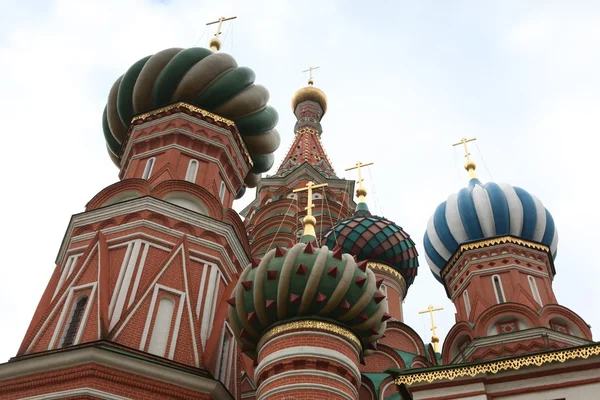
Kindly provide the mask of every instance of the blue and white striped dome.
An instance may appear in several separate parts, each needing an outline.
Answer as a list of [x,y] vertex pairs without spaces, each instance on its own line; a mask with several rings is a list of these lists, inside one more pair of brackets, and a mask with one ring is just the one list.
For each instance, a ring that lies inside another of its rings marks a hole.
[[520,188],[504,184],[489,183],[483,184],[475,178],[469,182],[469,186],[449,196],[447,200],[439,205],[430,219],[424,237],[425,257],[436,279],[443,283],[440,272],[460,245],[466,242],[507,235],[512,235],[527,240],[542,243],[550,248],[553,258],[556,257],[558,235],[551,215],[539,199]]

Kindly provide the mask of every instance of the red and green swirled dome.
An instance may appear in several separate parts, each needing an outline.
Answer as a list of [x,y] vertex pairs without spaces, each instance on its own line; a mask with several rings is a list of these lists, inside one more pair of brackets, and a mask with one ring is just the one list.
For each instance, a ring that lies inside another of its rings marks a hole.
[[234,333],[243,346],[243,351],[252,358],[256,358],[256,346],[263,333],[279,323],[301,318],[316,318],[330,321],[350,328],[360,337],[365,351],[373,350],[375,342],[382,337],[389,317],[387,299],[380,289],[381,281],[377,281],[373,272],[363,263],[358,263],[348,254],[342,254],[340,249],[333,252],[324,246],[320,248],[310,243],[299,243],[288,249],[279,247],[266,253],[262,260],[255,259],[242,273],[232,296],[229,300],[229,320]]
[[405,279],[408,285],[412,284],[417,273],[418,265],[418,254],[415,244],[408,234],[398,225],[382,217],[372,215],[365,203],[359,203],[353,216],[339,222],[323,234],[322,243],[331,249],[340,246],[344,252],[354,255],[358,261],[372,261],[385,263],[400,273]]
[[131,121],[134,115],[150,111],[172,103],[185,102],[199,107],[234,121],[251,155],[254,165],[246,178],[246,185],[254,186],[259,179],[260,174],[269,170],[274,162],[274,153],[280,143],[280,137],[275,127],[278,121],[278,115],[274,108],[267,105],[269,94],[266,88],[254,84],[255,73],[247,67],[239,67],[233,57],[225,53],[214,53],[207,49],[194,47],[186,49],[171,48],[143,58],[132,65],[112,86],[103,115],[103,129],[109,153],[113,161],[119,166],[121,148]]

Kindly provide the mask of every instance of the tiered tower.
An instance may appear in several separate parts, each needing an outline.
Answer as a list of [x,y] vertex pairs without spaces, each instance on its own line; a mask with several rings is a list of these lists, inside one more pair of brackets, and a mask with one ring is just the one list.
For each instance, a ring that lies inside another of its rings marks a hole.
[[136,62],[112,87],[102,121],[110,156],[119,168],[120,181],[100,191],[87,205],[85,212],[72,216],[59,251],[54,272],[44,293],[16,357],[0,368],[2,398],[46,398],[236,399],[238,395],[239,351],[225,317],[227,303],[239,275],[250,260],[250,248],[243,223],[231,206],[234,198],[242,194],[245,185],[252,186],[270,166],[280,138],[274,129],[278,113],[267,105],[268,91],[254,83],[254,72],[238,65],[231,56],[200,48],[168,49]]
[[245,218],[245,224],[247,228],[252,252],[257,257],[278,246],[288,246],[296,242],[302,235],[302,219],[306,214],[304,209],[308,203],[307,192],[294,192],[294,189],[304,188],[310,180],[316,184],[328,184],[325,189],[313,192],[311,200],[315,205],[315,215],[319,221],[316,227],[317,237],[339,220],[348,216],[355,205],[351,194],[354,188],[354,182],[338,178],[335,173],[321,142],[322,127],[320,122],[327,109],[327,99],[323,91],[315,87],[311,78],[307,86],[297,91],[292,100],[292,109],[297,118],[294,141],[276,173],[261,180],[257,187],[256,198],[241,213]]
[[469,140],[463,139],[458,144],[464,145],[467,159],[465,166],[470,178],[468,187],[451,196],[438,207],[429,221],[424,240],[426,258],[434,275],[444,286],[448,296],[456,306],[456,324],[447,335],[443,349],[444,364],[482,360],[536,351],[540,351],[589,344],[592,338],[589,326],[575,313],[557,302],[552,286],[555,271],[554,260],[557,251],[558,235],[551,214],[538,199],[523,189],[505,184],[488,183],[483,184],[477,179],[475,163],[471,160],[467,147]]
[[303,218],[304,232],[300,242],[288,248],[278,247],[267,252],[260,262],[253,261],[242,273],[233,296],[230,300],[229,321],[245,353],[256,361],[255,379],[258,386],[256,393],[257,400],[290,399],[358,399],[361,377],[358,365],[366,351],[376,349],[375,343],[384,335],[387,317],[387,302],[373,273],[364,263],[359,266],[351,255],[343,254],[340,248],[333,252],[325,246],[318,248],[314,231],[315,219],[312,215],[312,183],[308,183],[307,215]]

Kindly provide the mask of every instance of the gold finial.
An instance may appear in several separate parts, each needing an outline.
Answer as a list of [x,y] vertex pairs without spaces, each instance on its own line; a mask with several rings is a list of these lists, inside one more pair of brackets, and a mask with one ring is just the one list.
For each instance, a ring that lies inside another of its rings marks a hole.
[[439,342],[440,340],[436,332],[436,327],[434,321],[433,312],[443,310],[443,308],[435,308],[431,305],[429,305],[429,307],[425,310],[419,312],[419,314],[423,314],[428,313],[430,314],[431,322],[431,326],[432,336],[431,341],[433,345],[435,353],[439,353]]
[[234,17],[224,18],[226,17],[221,17],[216,21],[210,22],[206,24],[207,26],[215,24],[218,24],[217,28],[217,32],[215,33],[215,37],[210,40],[209,44],[211,51],[216,52],[220,50],[221,46],[220,36],[221,32],[222,22],[232,20],[237,18],[237,16],[232,16]]
[[313,81],[312,71],[320,68],[319,66],[315,67],[310,66],[307,70],[301,71],[304,73],[309,72],[309,76],[308,85],[312,86],[314,82]]
[[309,181],[306,186],[307,187],[292,190],[294,194],[295,193],[303,191],[307,191],[308,193],[307,207],[304,209],[307,211],[307,215],[304,217],[303,222],[304,227],[303,230],[303,236],[307,236],[305,235],[316,237],[315,227],[316,223],[316,220],[312,214],[312,209],[314,205],[312,201],[312,190],[314,189],[328,186],[327,183],[316,185],[311,181]]
[[464,168],[468,171],[469,175],[469,178],[472,179],[477,178],[477,176],[475,172],[476,168],[476,164],[475,163],[470,157],[470,152],[468,151],[467,144],[469,142],[475,141],[476,139],[477,138],[467,139],[463,137],[460,142],[453,144],[453,146],[457,146],[462,144],[464,146],[466,161],[464,165]]
[[373,162],[361,163],[363,162],[358,161],[355,166],[345,169],[346,172],[352,170],[357,169],[358,179],[357,178],[358,187],[356,191],[356,195],[359,199],[359,203],[364,203],[366,202],[365,198],[367,194],[367,192],[363,185],[364,178],[363,180],[361,173],[361,168],[368,166],[373,165]]

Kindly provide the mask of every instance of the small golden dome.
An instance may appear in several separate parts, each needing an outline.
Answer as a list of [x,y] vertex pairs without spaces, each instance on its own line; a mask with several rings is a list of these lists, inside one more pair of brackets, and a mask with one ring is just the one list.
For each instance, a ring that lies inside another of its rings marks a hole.
[[324,115],[327,109],[327,98],[324,92],[317,88],[313,86],[312,80],[309,80],[309,86],[302,88],[295,93],[292,99],[292,110],[294,113],[298,104],[305,101],[312,101],[316,102],[321,105]]
[[476,166],[475,162],[469,159],[469,160],[466,161],[464,166],[465,170],[470,171],[475,171],[476,167]]

